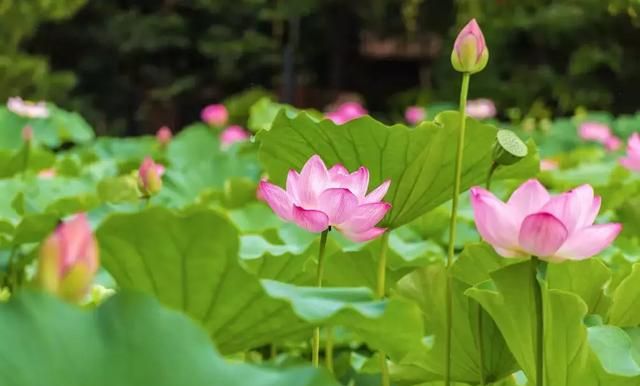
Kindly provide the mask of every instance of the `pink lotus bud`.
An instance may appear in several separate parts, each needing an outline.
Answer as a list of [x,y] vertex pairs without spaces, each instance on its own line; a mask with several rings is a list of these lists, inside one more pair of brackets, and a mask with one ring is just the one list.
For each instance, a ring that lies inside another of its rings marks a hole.
[[165,146],[171,141],[172,137],[172,132],[170,128],[166,126],[162,126],[156,133],[156,138],[158,142],[161,146]]
[[218,127],[224,126],[227,122],[228,118],[228,112],[226,108],[223,104],[212,104],[207,106],[202,110],[201,117],[203,121],[210,125]]
[[418,106],[409,106],[405,111],[405,119],[409,124],[414,125],[418,124],[426,119],[426,109],[422,107]]
[[247,141],[250,137],[249,133],[241,127],[237,125],[233,125],[226,128],[220,135],[220,141],[222,149],[226,149],[235,143]]
[[30,142],[33,140],[34,134],[33,129],[32,127],[27,125],[22,130],[22,134],[21,132],[22,138],[25,142]]
[[634,133],[628,141],[627,152],[627,156],[620,159],[620,164],[629,170],[633,171],[640,172],[640,134]]
[[540,169],[543,171],[548,171],[557,170],[559,167],[559,162],[555,160],[551,159],[542,159],[540,162]]
[[143,161],[139,169],[138,176],[138,187],[144,196],[149,197],[159,192],[162,186],[162,180],[161,178],[165,170],[164,166],[155,163],[152,158],[146,157]]
[[485,39],[481,30],[475,19],[472,19],[460,32],[457,37],[454,44],[454,48],[451,55],[451,63],[456,71],[473,74],[483,70],[487,63],[489,56],[489,52],[486,46]]
[[70,220],[59,225],[55,231],[44,241],[40,250],[36,280],[40,287],[47,291],[70,301],[77,302],[88,293],[92,281],[99,267],[99,259],[97,243],[85,214],[78,214]]
[[622,145],[622,141],[617,137],[613,135],[612,134],[605,142],[605,148],[609,151],[616,151],[620,149]]
[[368,112],[360,103],[356,102],[345,102],[339,106],[333,111],[324,115],[331,120],[337,124],[342,124],[354,119],[358,118],[367,114]]
[[497,113],[496,107],[493,101],[489,99],[483,98],[471,100],[467,102],[466,111],[467,115],[473,118],[478,119],[487,119],[495,117]]
[[471,188],[471,199],[477,229],[484,240],[493,246],[497,253],[505,257],[521,257],[533,255],[552,262],[586,259],[599,253],[611,244],[620,232],[622,228],[621,224],[613,223],[593,225],[601,205],[601,198],[595,195],[591,185],[582,185],[568,192],[552,197],[537,180],[529,180],[523,184],[514,192],[506,203],[500,200],[487,190],[477,187]]
[[286,183],[286,190],[266,181],[259,182],[259,194],[279,217],[312,232],[322,232],[330,226],[341,232],[350,240],[360,242],[371,240],[382,234],[387,229],[376,227],[392,206],[382,200],[390,185],[389,179],[367,194],[369,182],[369,170],[363,167],[352,173],[339,163],[328,170],[319,155],[314,155],[308,160],[299,173],[294,170],[289,171]]
[[597,122],[583,122],[579,127],[579,135],[581,139],[589,141],[593,141],[598,142],[604,145],[608,139],[612,136],[611,129],[607,125]]

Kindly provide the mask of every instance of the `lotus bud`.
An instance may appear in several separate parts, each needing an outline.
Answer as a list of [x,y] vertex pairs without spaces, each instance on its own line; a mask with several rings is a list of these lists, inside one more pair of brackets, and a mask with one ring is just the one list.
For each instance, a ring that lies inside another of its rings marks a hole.
[[161,177],[164,173],[164,166],[155,163],[150,157],[146,157],[143,161],[138,172],[138,187],[145,197],[149,197],[159,192],[162,186],[162,181]]
[[453,66],[456,71],[473,74],[483,70],[487,63],[489,58],[489,52],[482,32],[476,20],[472,19],[460,32],[457,37],[454,44],[454,48],[451,55],[451,61]]
[[161,146],[165,146],[171,141],[172,137],[172,133],[170,128],[166,126],[163,126],[158,130],[156,134],[156,138],[158,142]]
[[202,110],[201,115],[202,120],[208,124],[212,126],[220,127],[225,125],[228,121],[229,115],[227,108],[222,104],[212,104],[207,106]]

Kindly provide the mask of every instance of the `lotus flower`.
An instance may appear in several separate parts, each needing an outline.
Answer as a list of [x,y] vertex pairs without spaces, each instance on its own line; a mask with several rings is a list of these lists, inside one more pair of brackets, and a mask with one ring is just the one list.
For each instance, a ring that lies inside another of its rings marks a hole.
[[414,125],[418,124],[426,119],[426,109],[422,107],[418,106],[409,106],[405,111],[405,119],[409,124]]
[[79,214],[68,221],[59,225],[55,231],[44,241],[40,251],[36,280],[42,288],[48,291],[71,301],[78,301],[88,293],[92,281],[99,267],[99,259],[97,243],[85,214]]
[[626,168],[632,171],[640,171],[640,134],[634,133],[628,140],[627,152],[627,156],[620,159],[620,163]]
[[553,159],[542,159],[540,162],[540,169],[543,171],[548,171],[557,170],[559,167],[559,162]]
[[477,229],[484,240],[493,246],[497,253],[504,257],[519,257],[533,255],[552,262],[566,260],[582,260],[597,254],[611,244],[623,227],[616,223],[593,225],[600,208],[601,198],[594,195],[591,185],[582,185],[568,192],[555,196],[550,196],[546,189],[536,180],[529,180],[520,186],[505,204],[490,192],[478,187],[471,188],[471,199]]
[[221,148],[225,149],[229,148],[232,144],[239,142],[245,142],[250,138],[250,134],[244,129],[240,126],[236,125],[228,126],[220,135]]
[[158,192],[162,186],[162,180],[161,178],[164,173],[165,169],[163,165],[155,163],[152,158],[146,157],[143,161],[138,172],[138,187],[143,194],[148,197]]
[[612,135],[611,130],[607,125],[601,123],[595,122],[583,122],[579,127],[579,136],[584,140],[591,141],[595,141],[600,143],[604,145],[607,141]]
[[166,126],[162,126],[156,133],[156,139],[161,146],[165,146],[171,141],[172,137],[172,132],[170,128]]
[[228,119],[228,112],[226,108],[223,104],[212,104],[207,106],[203,109],[201,113],[201,117],[203,121],[210,125],[219,127],[223,126],[227,123]]
[[263,198],[279,217],[312,232],[322,232],[331,227],[336,228],[352,241],[361,242],[373,239],[382,234],[386,229],[375,226],[385,215],[392,205],[381,201],[390,186],[389,179],[368,194],[369,172],[364,166],[352,173],[339,163],[328,170],[319,155],[314,155],[306,163],[300,173],[290,169],[286,183],[286,190],[263,180],[259,186],[259,197]]
[[451,55],[451,63],[456,71],[468,73],[476,73],[484,69],[488,61],[489,55],[484,36],[476,20],[472,19],[459,33],[454,43],[454,48]]
[[351,120],[358,118],[367,114],[367,110],[359,103],[355,102],[345,102],[339,106],[333,111],[327,113],[326,117],[332,121],[337,124],[343,124]]
[[609,151],[616,151],[620,149],[622,145],[622,141],[617,137],[613,135],[612,134],[605,142],[605,148]]
[[47,118],[49,115],[49,111],[47,107],[45,102],[36,102],[26,101],[19,97],[10,97],[7,102],[7,108],[12,112],[20,116],[28,118]]
[[495,117],[497,112],[496,107],[493,101],[489,99],[483,98],[479,98],[481,99],[469,100],[466,106],[466,111],[467,115],[473,118],[478,119],[486,119]]

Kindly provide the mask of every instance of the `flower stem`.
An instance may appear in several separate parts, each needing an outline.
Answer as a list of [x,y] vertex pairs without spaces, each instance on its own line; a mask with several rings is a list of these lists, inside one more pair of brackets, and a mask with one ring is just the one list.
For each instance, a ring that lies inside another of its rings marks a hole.
[[544,344],[543,346],[544,338],[544,319],[542,297],[542,289],[537,279],[537,273],[540,260],[536,256],[531,256],[531,280],[533,289],[536,317],[536,336],[535,359],[535,372],[536,386],[544,386],[544,369],[543,365]]
[[[317,273],[316,278],[316,285],[318,288],[322,287],[323,274],[324,270],[324,260],[325,250],[327,239],[328,233],[330,229],[328,229],[322,232],[320,242],[318,257]],[[319,367],[320,334],[320,327],[316,327],[313,332],[312,345],[312,363],[314,367]]]
[[[385,297],[386,275],[386,267],[387,255],[389,232],[385,232],[382,236],[381,241],[381,248],[379,257],[377,274],[376,293],[377,298],[382,299]],[[390,381],[389,372],[386,357],[386,353],[382,351],[379,351],[381,376],[381,386],[390,386]]]
[[486,189],[489,190],[490,190],[492,179],[494,173],[498,167],[499,165],[495,162],[493,162],[488,173],[486,181]]
[[477,318],[476,322],[477,346],[479,354],[479,364],[480,386],[485,386],[486,382],[484,370],[485,365],[484,358],[484,350],[483,327],[483,317],[484,312],[481,305],[477,303]]
[[470,73],[463,73],[460,97],[460,104],[459,108],[460,116],[460,130],[458,138],[456,156],[454,182],[454,186],[452,198],[452,205],[449,232],[449,241],[447,258],[446,262],[447,280],[445,291],[446,317],[445,363],[444,386],[451,386],[450,372],[451,368],[451,350],[452,328],[452,309],[451,278],[449,274],[449,270],[453,261],[455,248],[457,214],[460,189],[466,122],[466,108],[470,77]]
[[325,330],[326,335],[325,358],[325,364],[328,371],[332,374],[334,373],[333,352],[333,340],[332,327],[328,326]]

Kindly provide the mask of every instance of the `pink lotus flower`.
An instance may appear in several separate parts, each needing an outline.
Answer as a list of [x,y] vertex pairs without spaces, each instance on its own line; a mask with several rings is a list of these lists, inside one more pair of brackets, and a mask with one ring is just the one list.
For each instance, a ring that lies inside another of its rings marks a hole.
[[489,55],[484,36],[476,20],[472,19],[459,33],[454,43],[454,48],[451,55],[451,61],[453,66],[456,71],[470,73],[475,73],[481,71],[486,65],[488,61]]
[[222,104],[212,104],[207,106],[202,110],[201,117],[204,122],[210,125],[219,127],[223,126],[227,123],[228,119],[228,112],[226,107]]
[[240,126],[236,125],[233,125],[226,128],[220,135],[220,141],[222,149],[226,149],[235,143],[240,142],[245,142],[250,138],[250,134],[244,129]]
[[358,118],[367,114],[368,112],[360,103],[354,102],[345,102],[339,106],[333,111],[326,113],[325,116],[332,121],[337,124],[343,124],[354,119]]
[[42,288],[71,301],[77,301],[87,294],[93,279],[99,267],[99,259],[97,242],[92,232],[91,227],[85,214],[78,214],[70,220],[59,225],[55,231],[44,241],[40,251],[39,263],[36,278]]
[[478,119],[486,119],[495,117],[497,113],[496,107],[493,101],[489,99],[483,98],[468,101],[466,108],[467,115],[473,118]]
[[22,136],[23,141],[27,142],[31,142],[33,140],[34,136],[34,132],[32,127],[27,125],[22,130],[21,136]]
[[634,133],[628,140],[627,152],[627,156],[620,159],[620,164],[626,168],[632,171],[636,171],[640,172],[640,134]]
[[549,261],[580,260],[588,258],[600,252],[612,243],[622,229],[621,224],[614,223],[593,225],[600,208],[601,198],[594,195],[591,185],[582,185],[571,191],[555,196],[550,196],[546,189],[536,180],[529,180],[520,186],[505,204],[490,192],[478,187],[471,188],[471,199],[477,229],[484,240],[493,246],[497,253],[505,257],[518,257],[533,255]]
[[152,158],[146,157],[143,161],[138,172],[138,187],[145,196],[150,196],[158,192],[162,186],[162,180],[161,178],[164,173],[165,169],[163,165],[155,163]]
[[418,124],[426,119],[426,109],[422,107],[418,106],[409,106],[405,111],[405,119],[409,124],[414,125]]
[[613,135],[611,135],[605,142],[605,148],[609,151],[616,151],[620,149],[622,145],[622,141],[617,137]]
[[612,135],[610,128],[606,125],[598,122],[583,122],[579,127],[579,135],[583,140],[590,141],[595,141],[600,143],[604,145],[609,139]]
[[12,112],[20,116],[28,118],[47,118],[49,115],[49,111],[44,101],[36,102],[26,101],[19,97],[10,97],[7,102],[7,108]]
[[171,141],[172,137],[172,132],[170,128],[166,126],[162,126],[156,133],[156,139],[161,146],[165,146]]
[[543,171],[548,171],[557,170],[559,167],[559,162],[555,160],[551,159],[542,159],[540,162],[540,169]]
[[314,155],[306,163],[299,174],[294,170],[290,170],[286,182],[286,190],[265,181],[260,182],[259,193],[279,217],[312,232],[321,232],[333,226],[352,241],[361,242],[373,239],[384,233],[386,229],[375,226],[383,218],[392,205],[381,201],[390,186],[389,179],[367,195],[369,172],[364,166],[352,173],[339,163],[328,170],[319,155]]

